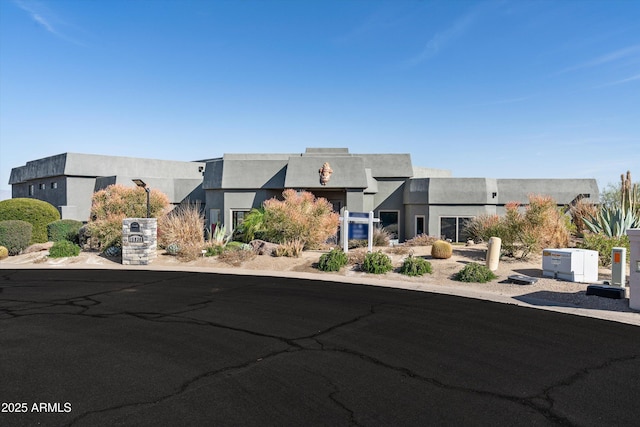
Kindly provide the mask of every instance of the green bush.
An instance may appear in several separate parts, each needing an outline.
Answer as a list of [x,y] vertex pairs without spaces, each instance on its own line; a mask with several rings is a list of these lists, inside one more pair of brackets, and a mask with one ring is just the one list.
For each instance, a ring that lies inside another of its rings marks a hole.
[[54,242],[61,240],[67,240],[76,243],[79,241],[79,230],[84,224],[80,221],[68,219],[62,219],[64,220],[55,221],[47,225],[48,240]]
[[455,280],[465,282],[469,282],[484,283],[490,281],[498,277],[488,268],[484,265],[477,263],[472,262],[468,264],[460,271],[454,275]]
[[409,255],[404,261],[401,267],[399,273],[410,276],[421,276],[427,273],[432,274],[432,266],[429,262],[422,258]]
[[206,250],[205,255],[206,257],[217,256],[221,254],[226,250],[225,246],[215,245],[210,245],[212,246],[208,246],[204,249]]
[[255,208],[245,215],[242,221],[234,233],[237,238],[243,242],[247,243],[255,239],[263,239],[265,230],[264,221],[265,209],[262,207],[257,209]]
[[322,271],[328,272],[333,271],[339,271],[343,266],[347,265],[348,261],[348,257],[342,250],[338,249],[333,249],[329,252],[321,255],[317,268]]
[[385,254],[380,251],[369,253],[365,256],[364,261],[361,266],[362,270],[368,273],[379,274],[383,274],[393,269],[392,265],[391,260],[388,255]]
[[9,255],[8,250],[6,247],[2,246],[0,246],[0,260],[7,258]]
[[3,246],[7,248],[8,252],[11,256],[20,254],[23,250],[29,246],[32,235],[32,224],[21,220],[6,220],[4,221],[0,221],[0,246]]
[[19,220],[28,222],[33,225],[31,237],[29,244],[38,243],[44,243],[48,241],[47,236],[47,225],[52,222],[60,220],[60,214],[54,206],[46,202],[40,200],[27,198],[17,198],[0,201],[0,221],[9,220]]
[[599,257],[599,261],[602,266],[606,267],[611,265],[611,255],[613,247],[621,247],[626,248],[627,260],[628,262],[630,259],[630,243],[628,235],[624,235],[619,237],[609,237],[602,234],[586,234],[582,243],[578,244],[579,248],[598,251]]
[[78,256],[81,250],[79,246],[72,242],[67,240],[61,240],[56,242],[55,242],[49,251],[49,257],[54,258],[73,257]]

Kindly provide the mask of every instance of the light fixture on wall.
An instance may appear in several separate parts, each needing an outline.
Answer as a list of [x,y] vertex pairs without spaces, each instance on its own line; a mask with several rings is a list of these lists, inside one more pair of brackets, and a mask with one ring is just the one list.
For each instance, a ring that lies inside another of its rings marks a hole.
[[132,180],[137,186],[142,188],[145,190],[147,197],[147,218],[150,218],[150,189],[148,188],[146,183],[140,179],[132,179]]

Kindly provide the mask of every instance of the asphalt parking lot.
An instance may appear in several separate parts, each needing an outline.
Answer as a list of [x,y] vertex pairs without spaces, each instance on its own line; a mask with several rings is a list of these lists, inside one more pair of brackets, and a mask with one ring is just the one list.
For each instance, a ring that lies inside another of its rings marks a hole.
[[452,296],[370,286],[296,279],[179,272],[101,270],[4,270],[0,272],[0,426],[225,425],[251,426],[350,425],[618,425],[637,425],[640,417],[640,327],[625,324]]

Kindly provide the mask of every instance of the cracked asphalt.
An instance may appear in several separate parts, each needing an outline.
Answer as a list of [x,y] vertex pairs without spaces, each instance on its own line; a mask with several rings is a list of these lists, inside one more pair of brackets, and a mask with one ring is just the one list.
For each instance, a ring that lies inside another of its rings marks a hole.
[[[637,425],[640,414],[640,328],[636,326],[473,299],[399,289],[308,280],[186,272],[99,270],[5,270],[0,271],[0,394],[2,426],[181,426],[206,426],[413,425],[565,425],[570,426]],[[27,412],[15,413],[9,403],[27,403]],[[44,401],[53,412],[32,411]]]

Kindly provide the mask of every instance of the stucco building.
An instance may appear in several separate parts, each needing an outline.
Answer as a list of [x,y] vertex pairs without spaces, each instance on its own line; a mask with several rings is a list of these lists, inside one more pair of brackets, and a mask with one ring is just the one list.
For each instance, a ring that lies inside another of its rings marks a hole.
[[10,182],[14,197],[32,197],[48,201],[59,208],[63,217],[87,221],[92,193],[113,183],[135,185],[131,180],[137,178],[166,193],[174,204],[186,201],[200,201],[204,206],[208,225],[219,223],[234,229],[242,220],[244,215],[270,198],[280,197],[285,188],[309,191],[330,201],[337,212],[346,208],[352,212],[373,212],[400,242],[420,234],[444,236],[455,241],[464,241],[463,225],[465,220],[483,214],[502,214],[506,203],[516,201],[526,204],[530,193],[551,195],[560,205],[567,205],[581,198],[598,201],[599,194],[596,179],[526,179],[452,178],[450,171],[417,167],[412,164],[410,154],[352,154],[345,148],[307,148],[304,153],[280,154],[225,154],[221,157],[195,162],[184,162],[68,153],[33,161],[12,170]]

